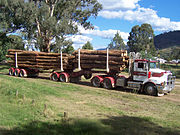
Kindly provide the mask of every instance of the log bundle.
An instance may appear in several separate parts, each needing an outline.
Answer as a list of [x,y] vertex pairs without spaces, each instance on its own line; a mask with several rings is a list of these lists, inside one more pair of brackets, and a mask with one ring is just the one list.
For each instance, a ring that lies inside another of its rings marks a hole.
[[[11,59],[12,60],[8,61],[11,65],[15,67],[16,65],[16,58],[15,54],[17,53],[17,63],[19,68],[35,68],[49,70],[47,69],[52,69],[57,70],[61,69],[61,54],[57,53],[49,53],[33,51],[26,51],[10,49],[8,50],[8,54],[6,57]],[[107,69],[107,50],[80,50],[80,63],[81,69]],[[127,51],[125,50],[109,50],[108,53],[108,66],[110,71],[113,71],[120,72],[125,69],[128,65],[128,62],[129,58],[127,55]],[[70,55],[63,53],[62,55],[63,69],[66,70],[73,70],[78,67],[79,54],[77,49],[77,51],[74,51],[72,55]]]
[[[6,55],[6,57],[11,59],[11,60],[7,62],[11,64],[11,66],[15,66],[16,59],[15,55],[17,52],[17,61],[18,67],[23,68],[32,68],[47,69],[45,70],[52,69],[60,69],[61,67],[61,54],[57,53],[48,53],[44,52],[30,51],[26,51],[10,49],[8,51],[8,55]],[[69,64],[69,55],[64,53],[62,55],[63,69],[72,69],[73,67],[73,66]]]
[[[107,50],[80,50],[80,65],[82,69],[90,69],[94,68],[99,69],[106,69],[107,67]],[[109,50],[108,53],[108,62],[109,70],[111,70],[119,72],[123,70],[128,66],[128,62],[129,58],[126,50]],[[74,65],[77,69],[78,65],[78,58],[79,56],[78,51],[76,51],[72,54],[75,56],[74,63]]]

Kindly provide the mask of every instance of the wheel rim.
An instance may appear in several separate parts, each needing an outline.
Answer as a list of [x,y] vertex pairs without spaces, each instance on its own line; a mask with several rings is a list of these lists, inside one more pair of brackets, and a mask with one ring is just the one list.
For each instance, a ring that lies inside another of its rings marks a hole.
[[53,82],[54,81],[58,81],[58,78],[56,74],[53,74],[52,77]]
[[95,77],[92,81],[93,86],[96,87],[100,87],[100,82],[99,78]]
[[15,71],[14,75],[17,76],[19,76],[18,70],[15,70]]
[[64,74],[61,74],[60,77],[60,81],[62,82],[66,82],[66,78]]
[[157,95],[157,91],[155,86],[152,84],[147,84],[145,87],[145,93],[152,96],[156,96]]
[[148,94],[152,95],[154,93],[154,89],[153,86],[148,86],[146,90]]
[[12,74],[14,74],[12,69],[9,70],[9,75],[12,76],[14,75]]

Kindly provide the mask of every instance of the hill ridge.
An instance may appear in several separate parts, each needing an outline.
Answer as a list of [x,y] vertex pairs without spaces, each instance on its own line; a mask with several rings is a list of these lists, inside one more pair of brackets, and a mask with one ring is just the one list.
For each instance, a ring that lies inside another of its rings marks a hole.
[[154,43],[156,48],[159,49],[163,49],[175,46],[180,46],[180,30],[175,30],[177,31],[172,31],[163,33],[158,35],[154,37]]

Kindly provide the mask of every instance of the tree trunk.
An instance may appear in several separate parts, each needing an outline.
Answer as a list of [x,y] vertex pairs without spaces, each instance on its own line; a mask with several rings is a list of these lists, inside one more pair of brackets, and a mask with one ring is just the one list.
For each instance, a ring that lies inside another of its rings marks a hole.
[[51,40],[46,38],[45,41],[45,48],[44,52],[48,52],[49,54],[50,50],[50,47],[51,43],[50,42]]

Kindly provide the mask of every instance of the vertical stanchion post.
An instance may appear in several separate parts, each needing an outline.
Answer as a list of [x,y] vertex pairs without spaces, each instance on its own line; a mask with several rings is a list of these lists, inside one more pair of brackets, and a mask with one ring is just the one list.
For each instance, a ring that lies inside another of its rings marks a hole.
[[62,49],[60,53],[61,55],[61,71],[65,71],[63,69],[63,61],[62,56],[63,58],[62,53]]
[[15,54],[15,67],[18,68],[18,64],[17,61],[18,63],[17,56],[17,51]]
[[81,70],[80,61],[80,49],[78,49],[78,70]]
[[106,66],[106,70],[108,74],[109,72],[109,49],[107,47],[107,55]]

